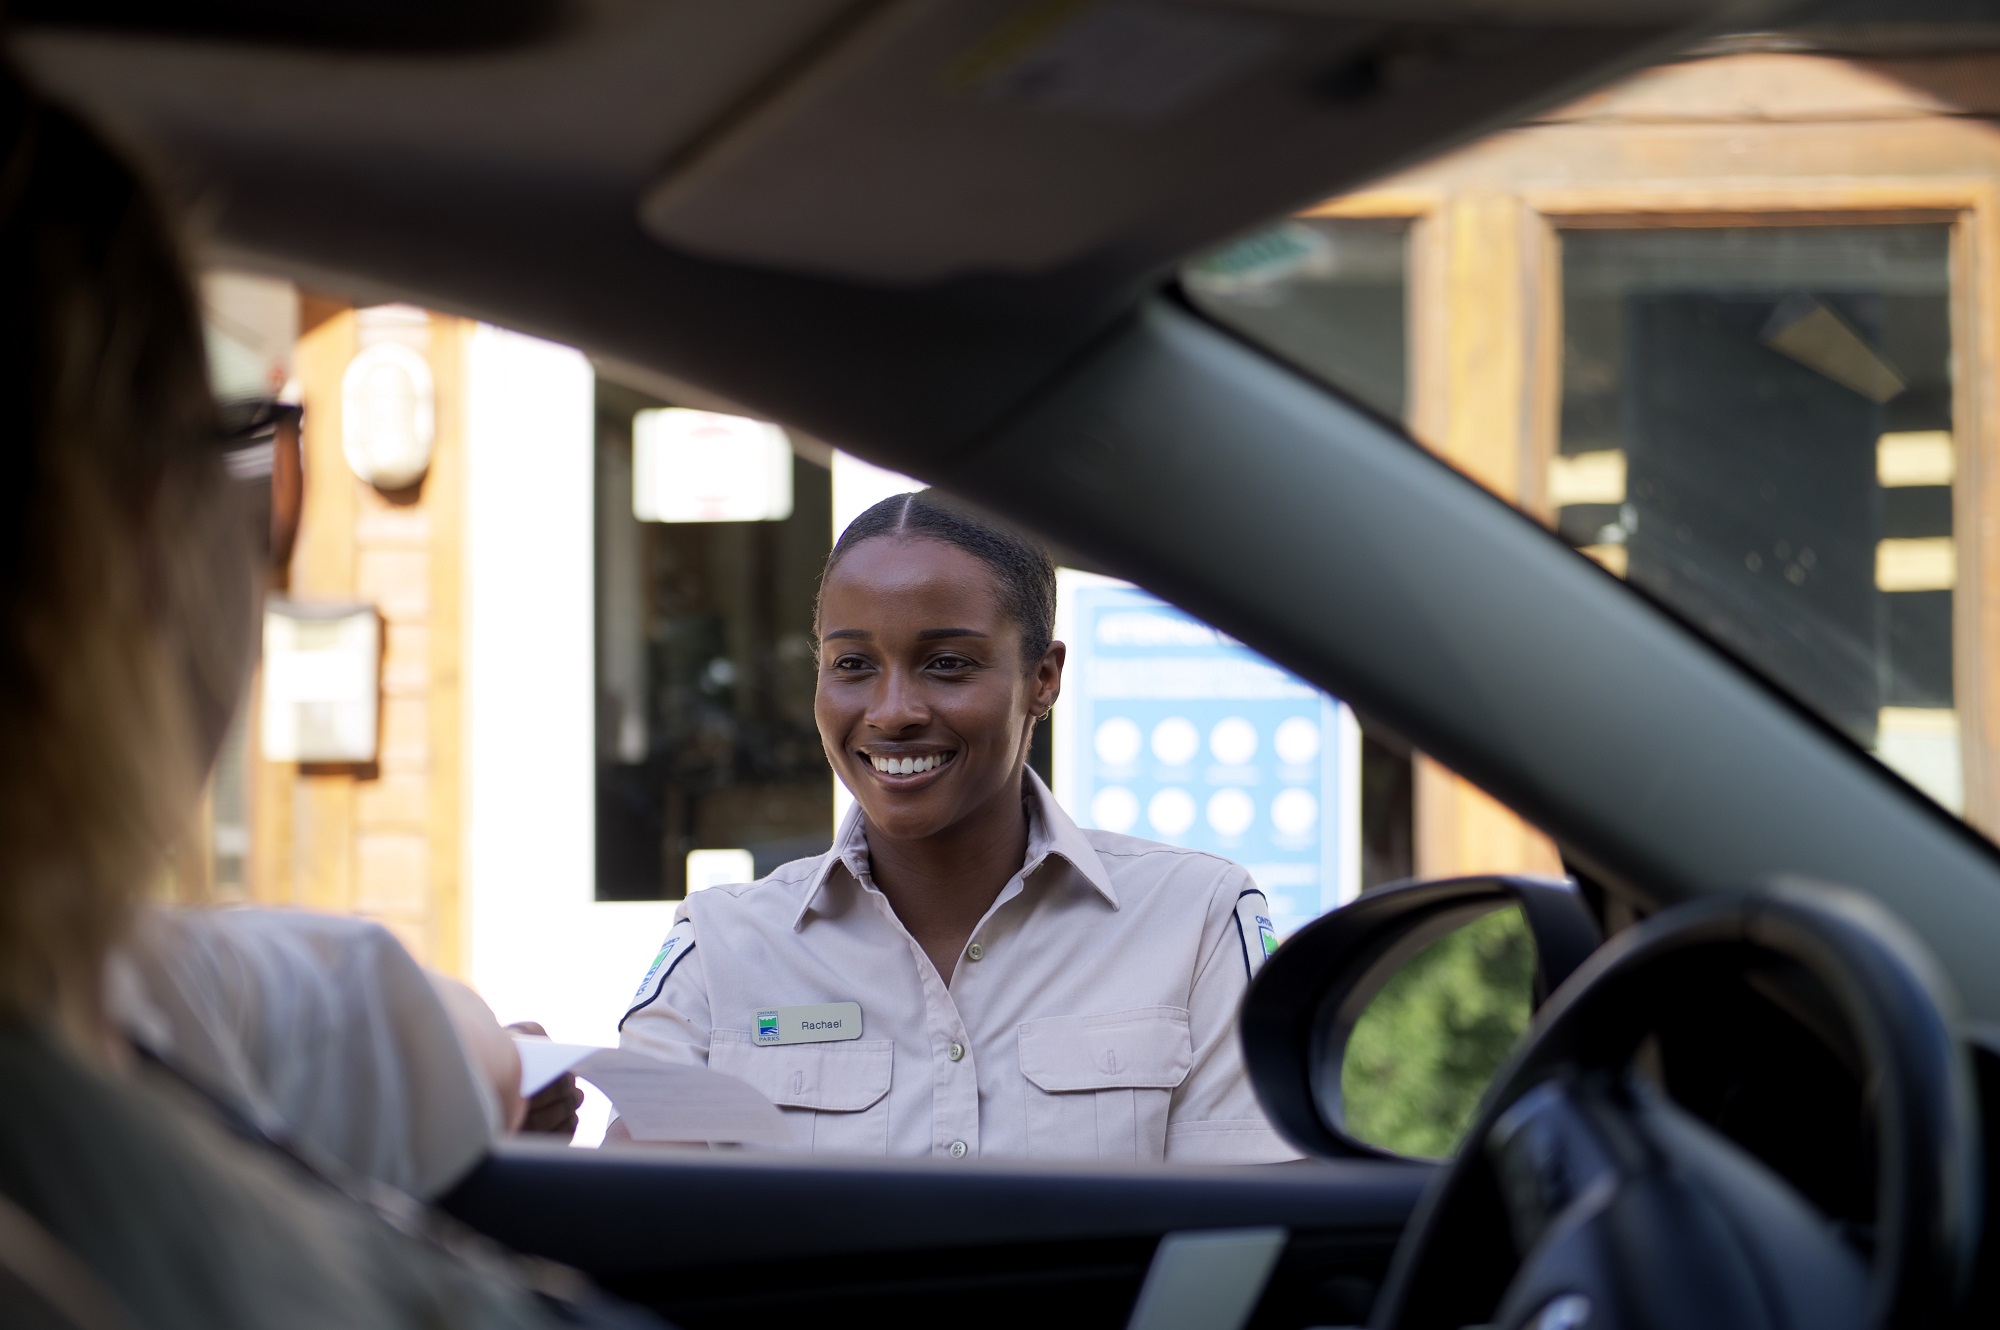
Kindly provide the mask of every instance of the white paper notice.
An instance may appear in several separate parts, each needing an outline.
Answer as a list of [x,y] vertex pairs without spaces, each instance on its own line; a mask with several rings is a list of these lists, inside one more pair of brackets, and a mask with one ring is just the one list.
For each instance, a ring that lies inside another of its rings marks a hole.
[[779,1109],[743,1081],[705,1068],[675,1064],[624,1050],[558,1043],[529,1036],[515,1036],[522,1063],[522,1095],[528,1097],[569,1071],[597,1086],[609,1098],[634,1140],[645,1142],[762,1145],[785,1146],[794,1138]]

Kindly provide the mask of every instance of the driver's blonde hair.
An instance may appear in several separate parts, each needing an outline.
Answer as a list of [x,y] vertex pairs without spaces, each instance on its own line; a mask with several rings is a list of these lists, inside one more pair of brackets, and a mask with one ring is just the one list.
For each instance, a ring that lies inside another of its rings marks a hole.
[[86,1047],[98,1039],[102,964],[139,892],[156,878],[195,805],[210,749],[244,680],[251,618],[249,526],[238,517],[217,447],[195,299],[155,202],[132,171],[77,119],[42,102],[0,69],[0,559],[0,1019],[52,1024]]

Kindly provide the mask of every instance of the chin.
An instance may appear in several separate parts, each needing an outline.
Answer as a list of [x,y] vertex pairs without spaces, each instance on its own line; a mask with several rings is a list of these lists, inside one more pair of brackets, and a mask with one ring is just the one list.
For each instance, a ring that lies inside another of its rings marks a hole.
[[871,807],[869,802],[862,802],[863,813],[872,828],[893,839],[900,840],[920,840],[936,834],[950,826],[953,820],[948,811],[922,807]]
[[864,792],[856,794],[856,800],[870,826],[883,834],[898,840],[920,840],[946,829],[965,812],[947,792],[934,789],[915,790],[904,793],[864,785]]

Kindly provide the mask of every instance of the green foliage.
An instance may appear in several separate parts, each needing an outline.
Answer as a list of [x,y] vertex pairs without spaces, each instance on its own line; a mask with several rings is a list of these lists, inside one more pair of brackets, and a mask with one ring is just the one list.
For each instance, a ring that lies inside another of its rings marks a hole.
[[1451,1155],[1468,1126],[1490,1081],[1530,1022],[1534,965],[1534,944],[1518,908],[1510,907],[1482,917],[1427,946],[1392,978],[1364,1011],[1351,1035],[1341,1075],[1346,1128],[1355,1138],[1405,1155],[1439,1158]]

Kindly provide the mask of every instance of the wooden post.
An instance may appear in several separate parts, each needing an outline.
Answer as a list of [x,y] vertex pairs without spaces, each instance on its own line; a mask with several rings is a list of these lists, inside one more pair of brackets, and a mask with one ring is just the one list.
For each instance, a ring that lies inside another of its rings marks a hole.
[[429,629],[430,773],[428,835],[432,966],[464,978],[468,952],[463,890],[463,635],[465,455],[465,353],[473,322],[434,315],[431,360],[436,385],[437,439],[424,499],[431,513],[431,585]]
[[[292,595],[344,600],[352,595],[354,568],[353,533],[357,483],[346,466],[341,447],[341,378],[357,347],[354,310],[338,302],[307,295],[301,302],[301,332],[295,362],[304,397],[305,501],[289,579]],[[350,910],[353,903],[353,782],[345,772],[317,773],[294,765],[259,761],[255,806],[258,899],[336,911]]]

